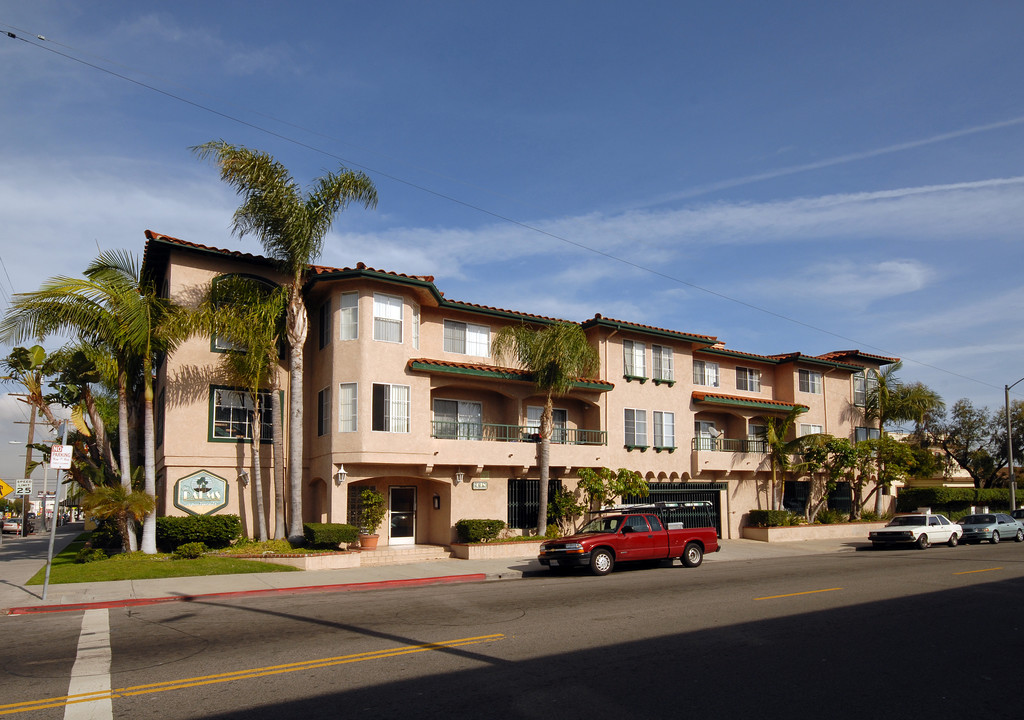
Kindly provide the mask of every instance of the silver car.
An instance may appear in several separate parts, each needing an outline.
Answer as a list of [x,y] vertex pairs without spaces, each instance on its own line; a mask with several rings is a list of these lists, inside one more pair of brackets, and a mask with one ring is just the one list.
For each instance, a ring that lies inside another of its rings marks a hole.
[[963,529],[963,536],[961,541],[967,543],[978,543],[985,541],[995,544],[1004,539],[1013,539],[1017,542],[1024,542],[1024,525],[1018,520],[1005,513],[983,513],[965,516],[958,521]]

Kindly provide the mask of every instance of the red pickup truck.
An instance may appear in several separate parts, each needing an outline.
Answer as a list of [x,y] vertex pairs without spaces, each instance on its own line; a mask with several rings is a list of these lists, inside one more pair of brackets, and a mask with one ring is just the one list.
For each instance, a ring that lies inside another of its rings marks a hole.
[[[712,506],[710,502],[661,502],[643,505],[622,506],[600,511],[600,515],[573,535],[543,542],[539,549],[539,562],[550,569],[588,566],[594,575],[604,575],[610,573],[617,562],[679,558],[685,567],[696,567],[700,565],[706,552],[717,552],[720,548],[711,515]],[[663,519],[672,510],[683,510],[691,519],[696,518],[699,527],[683,527],[685,523],[667,522]]]

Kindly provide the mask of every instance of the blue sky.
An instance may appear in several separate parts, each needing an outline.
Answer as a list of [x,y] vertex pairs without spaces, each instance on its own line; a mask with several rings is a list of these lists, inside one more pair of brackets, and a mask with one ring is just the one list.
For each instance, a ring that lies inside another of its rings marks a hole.
[[[581,321],[596,314],[721,338],[732,349],[764,354],[852,349],[905,358],[901,378],[926,382],[950,404],[962,396],[991,407],[1002,406],[1003,387],[1023,376],[1024,95],[1020,92],[1024,4],[1009,2],[458,2],[149,2],[1,1],[0,46],[0,304],[56,274],[78,275],[101,248],[142,252],[146,229],[209,245],[260,253],[258,243],[229,235],[237,198],[188,147],[218,138],[269,151],[303,183],[340,164],[366,171],[377,184],[381,202],[375,211],[352,208],[339,216],[320,262],[336,266],[366,265],[409,274],[431,274],[448,298]],[[10,397],[0,400],[0,478],[21,475],[12,440],[24,439],[23,412]]]

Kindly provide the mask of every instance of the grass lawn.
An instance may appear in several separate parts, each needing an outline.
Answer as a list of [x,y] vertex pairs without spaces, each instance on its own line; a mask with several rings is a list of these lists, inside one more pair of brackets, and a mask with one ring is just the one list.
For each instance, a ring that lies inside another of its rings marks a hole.
[[[50,584],[94,582],[159,578],[266,572],[283,572],[296,571],[296,568],[236,558],[204,556],[196,559],[174,559],[168,554],[145,555],[141,552],[114,556],[109,559],[81,564],[75,562],[75,556],[86,542],[81,538],[71,544],[53,559],[50,575]],[[27,585],[43,585],[45,566],[28,581]]]

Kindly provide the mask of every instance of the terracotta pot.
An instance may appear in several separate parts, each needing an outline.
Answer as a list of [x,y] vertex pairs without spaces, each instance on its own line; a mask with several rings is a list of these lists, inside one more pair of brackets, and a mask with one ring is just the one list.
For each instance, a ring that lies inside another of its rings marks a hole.
[[375,534],[371,535],[365,535],[359,534],[360,548],[363,550],[375,550],[380,536]]

